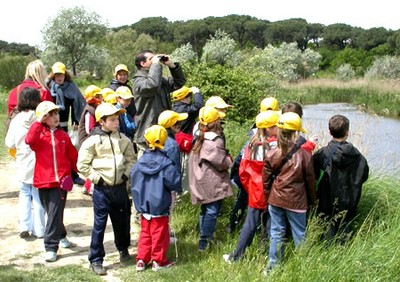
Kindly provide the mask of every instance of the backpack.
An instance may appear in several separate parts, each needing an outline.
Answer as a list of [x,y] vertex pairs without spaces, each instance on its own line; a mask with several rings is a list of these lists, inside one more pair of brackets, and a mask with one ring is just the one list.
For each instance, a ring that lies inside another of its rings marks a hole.
[[180,151],[184,153],[189,154],[192,148],[193,144],[193,135],[185,133],[181,131],[179,131],[179,132],[175,134],[175,139],[178,145]]
[[330,182],[330,177],[332,170],[332,159],[334,154],[339,147],[338,145],[332,149],[327,158],[324,159],[324,162],[320,170],[319,176],[316,182],[316,189],[318,201],[318,213],[322,213],[332,215],[334,207]]
[[239,174],[240,180],[248,194],[249,202],[253,208],[262,209],[266,209],[267,203],[264,193],[263,185],[262,172],[264,165],[264,161],[252,160],[250,157],[250,147],[246,145],[243,155],[239,168]]

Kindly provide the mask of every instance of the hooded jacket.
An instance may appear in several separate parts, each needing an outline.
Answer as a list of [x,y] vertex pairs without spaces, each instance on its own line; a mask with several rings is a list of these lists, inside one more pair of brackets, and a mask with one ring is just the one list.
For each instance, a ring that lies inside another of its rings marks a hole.
[[61,179],[65,176],[71,175],[72,170],[77,171],[76,165],[77,159],[77,149],[74,147],[68,134],[59,127],[52,129],[40,122],[34,122],[31,126],[26,136],[25,141],[35,153],[36,160],[33,181],[33,186],[39,188],[50,188],[59,187]]
[[167,79],[162,76],[163,68],[162,64],[152,64],[149,69],[145,68],[138,70],[133,78],[133,93],[135,101],[135,105],[137,110],[135,120],[137,127],[135,136],[138,143],[145,143],[144,134],[145,129],[152,125],[157,124],[159,114],[165,110],[171,110],[171,102],[170,93],[184,85],[186,81],[184,74],[181,67],[178,63],[175,63],[176,67],[174,68],[169,68],[172,76]]
[[317,193],[319,201],[318,206],[318,211],[330,216],[345,210],[349,210],[349,215],[353,215],[361,197],[362,185],[368,178],[369,168],[366,158],[351,144],[346,141],[340,143],[332,139],[327,146],[322,148],[315,153],[312,158],[316,177],[319,177],[320,172],[323,168],[324,163],[327,158],[331,157],[331,162],[328,163],[325,169],[326,179],[320,183]]
[[131,168],[136,160],[136,156],[134,155],[133,144],[125,135],[117,131],[115,132],[108,133],[104,131],[99,127],[94,127],[91,132],[90,136],[83,142],[79,150],[78,163],[78,168],[82,175],[84,176],[94,183],[99,184],[100,177],[103,180],[105,185],[112,186],[121,184],[128,179]]
[[204,141],[199,154],[196,154],[192,151],[189,157],[189,182],[192,204],[205,204],[210,203],[229,197],[233,195],[229,173],[229,169],[232,165],[232,161],[225,148],[223,138],[212,132],[206,132]]
[[35,163],[35,153],[31,149],[25,142],[25,138],[28,131],[32,123],[36,121],[35,111],[31,110],[29,111],[23,111],[18,114],[11,120],[10,127],[6,135],[5,141],[5,145],[10,148],[16,148],[16,160],[18,167],[19,171],[18,175],[20,181],[29,184],[33,184],[33,175]]
[[[309,206],[313,205],[316,199],[315,184],[315,179],[312,162],[311,161],[311,154],[305,150],[299,149],[284,165],[274,181],[267,200],[268,204],[285,209],[294,210],[307,210]],[[267,152],[264,164],[263,175],[264,190],[267,190],[271,173],[279,167],[285,156],[278,147]],[[288,149],[288,153],[294,148],[294,144]]]
[[131,190],[134,204],[136,209],[139,213],[157,216],[168,215],[171,204],[171,192],[176,191],[176,193],[181,185],[181,175],[177,168],[173,165],[171,160],[167,156],[165,152],[155,149],[157,150],[146,150],[140,159],[132,169],[131,174]]

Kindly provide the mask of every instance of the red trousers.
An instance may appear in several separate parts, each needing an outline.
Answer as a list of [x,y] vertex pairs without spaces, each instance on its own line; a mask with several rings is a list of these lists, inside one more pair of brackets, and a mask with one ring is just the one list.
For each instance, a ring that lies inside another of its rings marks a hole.
[[139,235],[139,239],[137,248],[137,252],[136,261],[143,260],[145,264],[149,264],[151,261],[155,261],[161,266],[168,264],[167,253],[169,246],[170,241],[169,222],[169,216],[154,217],[148,220],[141,215],[141,230]]

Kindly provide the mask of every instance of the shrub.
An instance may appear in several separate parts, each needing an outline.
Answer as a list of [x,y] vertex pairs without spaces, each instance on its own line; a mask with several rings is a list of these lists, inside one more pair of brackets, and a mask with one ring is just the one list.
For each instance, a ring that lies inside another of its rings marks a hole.
[[343,64],[345,65],[341,65],[336,71],[336,78],[343,81],[348,81],[354,78],[355,76],[355,72],[351,65],[349,64]]
[[26,68],[29,62],[30,62],[36,59],[32,56],[9,56],[7,55],[0,58],[0,87],[2,88],[11,89],[22,82],[24,79]]

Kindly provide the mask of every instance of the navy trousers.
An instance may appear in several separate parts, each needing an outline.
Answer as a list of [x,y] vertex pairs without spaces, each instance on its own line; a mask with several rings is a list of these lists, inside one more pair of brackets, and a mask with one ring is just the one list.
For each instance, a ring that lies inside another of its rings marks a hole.
[[97,262],[103,263],[105,252],[103,241],[108,217],[109,215],[110,217],[114,233],[114,240],[117,250],[120,251],[126,250],[130,245],[130,226],[131,206],[126,187],[126,183],[123,184],[110,187],[111,186],[102,186],[94,185],[93,198],[94,221],[91,240],[89,258],[90,263]]

